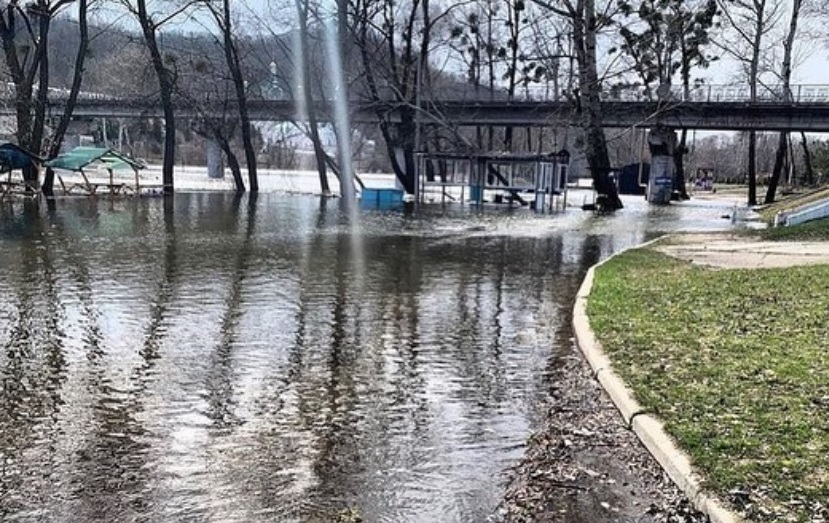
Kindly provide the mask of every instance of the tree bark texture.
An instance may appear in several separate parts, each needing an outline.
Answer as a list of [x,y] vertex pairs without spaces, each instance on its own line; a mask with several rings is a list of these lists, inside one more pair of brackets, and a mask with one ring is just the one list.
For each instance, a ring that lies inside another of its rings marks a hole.
[[[54,157],[58,155],[62,146],[80,91],[82,84],[86,57],[89,45],[88,16],[88,0],[78,0],[78,15],[79,43],[76,55],[72,80],[68,97],[65,106],[52,137],[48,153],[48,157]],[[54,172],[51,168],[47,168],[45,174],[41,192],[48,196],[53,196]]]
[[172,195],[174,191],[174,172],[176,149],[176,122],[172,96],[174,85],[173,72],[166,66],[157,41],[157,28],[148,11],[146,0],[137,0],[137,6],[138,20],[141,27],[144,40],[150,55],[152,65],[159,83],[159,92],[164,120],[164,147],[162,169],[162,175],[163,191],[165,195]]

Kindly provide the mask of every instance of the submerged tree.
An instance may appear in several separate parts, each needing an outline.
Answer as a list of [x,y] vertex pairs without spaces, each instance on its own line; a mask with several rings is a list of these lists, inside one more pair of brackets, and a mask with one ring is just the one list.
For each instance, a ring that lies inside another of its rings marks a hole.
[[348,0],[337,0],[336,4],[335,21],[329,19],[325,26],[325,32],[327,44],[326,51],[335,103],[333,110],[334,128],[337,144],[337,151],[338,169],[335,169],[340,183],[340,196],[347,205],[352,205],[355,198],[354,175],[352,163],[352,150],[351,143],[352,137],[351,120],[349,112],[349,88],[345,69],[348,58]]
[[239,47],[235,33],[230,0],[220,0],[218,7],[215,0],[206,0],[205,3],[219,30],[221,39],[220,45],[223,51],[226,63],[234,88],[243,145],[248,172],[248,178],[251,192],[258,192],[257,159],[256,151],[253,143],[252,128],[248,111],[247,96],[242,61],[240,57]]
[[159,43],[159,34],[162,27],[190,9],[197,0],[175,1],[167,1],[163,3],[164,7],[159,7],[151,0],[138,0],[134,1],[122,0],[123,5],[134,15],[140,26],[144,42],[147,48],[158,83],[158,92],[164,118],[164,149],[162,167],[162,180],[164,194],[173,194],[174,184],[174,172],[176,149],[176,118],[173,101],[173,95],[176,79],[175,58],[170,54],[165,55]]
[[393,122],[393,116],[386,111],[378,110],[379,125],[395,175],[408,194],[415,194],[415,157],[419,92],[423,85],[421,75],[423,62],[429,58],[422,55],[423,41],[428,39],[431,27],[422,25],[420,0],[411,0],[399,3],[393,3],[380,0],[356,0],[354,7],[353,34],[360,51],[367,94],[370,100],[379,104],[383,102],[396,102],[398,122]]
[[[619,5],[624,15],[624,21],[620,20],[618,24],[619,33],[623,41],[622,50],[631,60],[633,69],[637,72],[648,91],[652,92],[654,86],[665,96],[659,100],[659,104],[672,103],[670,93],[675,77],[679,75],[684,99],[690,96],[692,80],[691,75],[693,68],[706,68],[713,59],[704,52],[710,44],[710,31],[715,25],[717,10],[716,0],[642,0],[636,1],[620,0]],[[684,199],[688,197],[685,186],[684,156],[687,152],[687,130],[683,129],[674,155],[675,171],[675,188]],[[636,22],[630,23],[635,14]]]
[[603,83],[600,77],[597,54],[597,43],[600,30],[608,25],[612,19],[604,11],[598,12],[595,0],[561,0],[554,4],[545,0],[532,0],[537,4],[562,17],[569,24],[578,70],[578,81],[574,96],[585,137],[585,152],[595,190],[606,198],[605,206],[609,211],[623,208],[615,185],[609,175],[611,167],[602,117],[602,95]]
[[307,119],[308,130],[314,151],[318,174],[322,193],[327,196],[331,193],[327,176],[327,154],[324,150],[319,130],[317,111],[314,101],[311,64],[310,23],[311,4],[310,0],[294,0],[297,16],[298,30],[296,35],[298,46],[298,55],[294,62],[296,69],[298,93],[301,97],[303,110]]
[[219,43],[213,42],[208,38],[194,38],[189,47],[195,53],[189,57],[182,56],[181,65],[175,87],[177,97],[190,109],[198,115],[198,119],[189,126],[191,130],[206,140],[215,143],[226,158],[232,174],[237,193],[245,192],[245,185],[242,177],[240,164],[233,147],[233,139],[240,126],[240,119],[233,80],[221,55],[224,54]]
[[[77,0],[79,40],[71,83],[68,97],[57,125],[51,137],[47,153],[50,158],[58,155],[61,147],[79,96],[84,74],[86,59],[88,53],[90,41],[88,22],[88,15],[90,3],[95,3],[95,0]],[[48,196],[53,195],[54,171],[47,167],[42,188],[44,194]]]
[[[42,152],[47,112],[49,80],[49,34],[52,20],[74,0],[37,0],[24,3],[17,0],[9,0],[5,6],[0,6],[0,38],[3,48],[5,65],[13,84],[16,122],[16,137],[19,145],[37,154]],[[38,173],[33,167],[24,169],[24,179],[30,187],[38,184]]]

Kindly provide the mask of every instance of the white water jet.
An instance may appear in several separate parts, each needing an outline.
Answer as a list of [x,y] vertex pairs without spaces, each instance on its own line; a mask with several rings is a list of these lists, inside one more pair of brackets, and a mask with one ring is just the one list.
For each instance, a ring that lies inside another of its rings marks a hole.
[[326,54],[332,76],[334,111],[334,118],[340,167],[340,193],[346,208],[353,209],[355,200],[354,178],[351,143],[352,137],[348,106],[348,91],[345,79],[342,61],[342,50],[340,44],[339,31],[337,27],[336,15],[326,21],[325,30]]
[[[297,116],[297,121],[302,122],[309,122],[308,110],[303,93],[306,80],[301,62],[305,59],[302,50],[300,31],[295,31],[292,36],[291,40],[293,56],[299,58],[294,61],[293,81],[293,95]],[[300,18],[298,12],[296,17]]]
[[331,17],[325,24],[326,53],[333,78],[334,121],[340,168],[340,190],[343,206],[343,212],[347,213],[350,228],[351,260],[353,268],[352,281],[357,295],[362,296],[365,279],[365,268],[363,234],[356,202],[351,142],[352,138],[348,106],[348,92],[342,62],[342,48],[337,44],[340,40],[335,18]]

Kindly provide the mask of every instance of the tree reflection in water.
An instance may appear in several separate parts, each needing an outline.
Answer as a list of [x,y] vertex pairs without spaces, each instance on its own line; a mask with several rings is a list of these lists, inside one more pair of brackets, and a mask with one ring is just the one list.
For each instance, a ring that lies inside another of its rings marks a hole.
[[328,200],[262,194],[258,198],[196,192],[165,199],[59,199],[53,208],[3,206],[0,230],[0,359],[0,516],[51,521],[176,520],[331,522],[345,509],[355,509],[368,521],[481,521],[497,506],[505,470],[519,458],[528,433],[540,418],[558,352],[570,348],[570,305],[586,268],[624,243],[608,236],[557,225],[556,219],[517,214],[364,212],[355,231],[353,220]]

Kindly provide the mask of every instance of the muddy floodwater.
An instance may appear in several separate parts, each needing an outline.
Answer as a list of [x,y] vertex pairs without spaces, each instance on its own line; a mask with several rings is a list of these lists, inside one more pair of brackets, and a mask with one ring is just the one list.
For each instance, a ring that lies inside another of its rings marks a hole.
[[33,522],[100,521],[331,522],[357,513],[367,522],[483,522],[498,506],[510,468],[521,458],[528,435],[542,423],[554,355],[572,346],[570,325],[572,300],[587,268],[605,256],[668,230],[729,229],[726,204],[702,201],[655,209],[635,197],[616,216],[598,216],[575,209],[556,215],[534,215],[526,211],[431,208],[419,211],[360,210],[355,220],[342,213],[338,203],[309,196],[262,194],[255,200],[205,192],[176,195],[175,199],[59,199],[53,209],[0,202],[0,520]]

